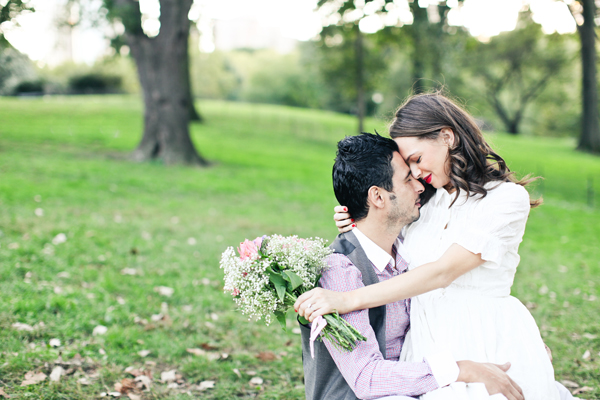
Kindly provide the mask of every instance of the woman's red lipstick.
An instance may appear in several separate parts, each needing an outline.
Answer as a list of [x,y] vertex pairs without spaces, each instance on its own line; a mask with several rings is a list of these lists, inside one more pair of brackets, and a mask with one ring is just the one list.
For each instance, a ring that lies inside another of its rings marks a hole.
[[430,174],[424,179],[426,183],[430,184],[432,179],[432,174]]

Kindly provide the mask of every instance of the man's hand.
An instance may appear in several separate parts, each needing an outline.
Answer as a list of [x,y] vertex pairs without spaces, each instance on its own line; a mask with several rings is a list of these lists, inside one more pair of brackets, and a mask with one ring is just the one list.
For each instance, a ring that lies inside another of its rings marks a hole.
[[457,381],[468,382],[481,382],[485,384],[487,390],[490,395],[501,393],[509,400],[524,400],[522,389],[508,376],[507,372],[510,367],[510,363],[500,365],[489,363],[479,363],[467,360],[457,361],[460,371]]

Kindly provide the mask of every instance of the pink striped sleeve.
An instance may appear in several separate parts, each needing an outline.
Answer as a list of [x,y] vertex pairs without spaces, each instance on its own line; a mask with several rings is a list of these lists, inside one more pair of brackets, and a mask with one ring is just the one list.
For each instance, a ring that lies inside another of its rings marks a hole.
[[[402,362],[385,360],[381,353],[373,330],[369,323],[368,310],[361,310],[342,315],[343,318],[354,326],[367,338],[367,342],[360,342],[353,352],[339,351],[325,340],[326,346],[343,376],[358,398],[363,399],[372,399],[384,396],[394,395],[417,396],[435,389],[439,387],[430,367],[425,361],[420,363]],[[345,255],[338,254],[332,254],[327,261],[330,266],[323,274],[320,284],[323,288],[338,291],[350,291],[364,286],[362,282],[362,274]]]

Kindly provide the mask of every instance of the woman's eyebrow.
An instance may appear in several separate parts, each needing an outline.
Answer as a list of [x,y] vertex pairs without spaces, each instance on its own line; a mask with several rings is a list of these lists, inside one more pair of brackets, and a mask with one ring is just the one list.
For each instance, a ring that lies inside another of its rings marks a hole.
[[405,162],[409,163],[407,162],[418,152],[413,152],[413,153],[406,157]]

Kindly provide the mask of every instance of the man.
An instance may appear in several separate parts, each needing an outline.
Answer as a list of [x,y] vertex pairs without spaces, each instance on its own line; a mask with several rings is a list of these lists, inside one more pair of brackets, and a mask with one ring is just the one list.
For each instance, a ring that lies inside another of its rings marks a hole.
[[[340,351],[327,341],[315,343],[315,358],[311,357],[309,349],[310,328],[302,325],[303,354],[306,394],[308,400],[365,399],[401,399],[420,395],[455,382],[483,382],[490,393],[503,393],[508,399],[523,400],[521,390],[506,374],[509,364],[502,366],[464,361],[455,362],[449,354],[432,354],[420,363],[402,362],[398,361],[409,325],[409,299],[375,308],[353,312],[342,316],[367,338],[367,342],[359,342],[353,352]],[[327,259],[329,266],[320,281],[322,287],[337,291],[348,291],[385,280],[405,271],[408,267],[401,255],[403,246],[398,237],[402,228],[419,218],[420,196],[424,189],[421,183],[412,177],[393,140],[369,133],[346,138],[338,143],[338,152],[333,169],[334,192],[340,204],[346,204],[356,220],[356,228],[351,232],[339,235],[332,246],[336,252]]]

